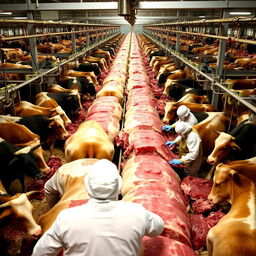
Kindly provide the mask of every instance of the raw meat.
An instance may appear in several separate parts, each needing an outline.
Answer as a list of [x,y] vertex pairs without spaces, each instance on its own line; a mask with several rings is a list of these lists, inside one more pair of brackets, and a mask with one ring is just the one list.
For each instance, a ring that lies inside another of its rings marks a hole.
[[147,155],[140,155],[133,157],[127,161],[122,172],[123,181],[122,190],[122,194],[123,196],[130,190],[134,188],[134,186],[138,185],[147,181],[150,182],[155,182],[153,181],[161,182],[164,186],[172,188],[179,190],[180,188],[180,180],[178,176],[174,170],[170,167],[168,163],[159,156]]
[[203,213],[207,211],[209,211],[213,209],[213,205],[207,200],[201,199],[197,199],[196,201],[192,202],[191,209],[192,207],[192,212],[195,213]]
[[119,103],[107,102],[96,102],[88,109],[88,113],[87,116],[88,118],[91,114],[98,113],[111,113],[116,116],[120,119],[121,119],[122,112],[122,108],[120,104]]
[[128,109],[131,108],[135,106],[142,105],[149,105],[153,107],[156,107],[157,101],[156,99],[148,96],[137,96],[139,97],[128,98],[126,105],[127,110]]
[[196,177],[188,176],[184,178],[181,183],[181,188],[188,199],[196,200],[197,199],[207,199],[209,194],[211,190],[212,185],[212,181],[205,179]]
[[192,228],[192,241],[194,250],[206,250],[206,238],[208,233],[210,229],[218,223],[218,222],[224,215],[225,214],[220,211],[216,212],[212,212],[208,217],[205,217],[201,214],[191,214],[189,217]]
[[153,237],[152,238],[145,236],[143,239],[143,246],[144,250],[142,255],[145,256],[197,256],[197,253],[195,252],[188,246],[175,240],[165,237],[161,236]]
[[164,230],[162,235],[179,241],[186,244],[186,245],[191,246],[190,235],[190,224],[183,196],[180,188],[169,188],[165,187],[162,183],[158,182],[145,182],[136,186],[125,195],[122,200],[126,201],[133,202],[143,205],[146,209],[155,213],[162,217],[164,224]]
[[174,158],[177,158],[175,154],[165,145],[166,141],[165,137],[159,133],[152,130],[133,130],[129,135],[129,145],[125,152],[124,153],[124,157],[129,158],[133,152],[136,155],[145,154],[149,154],[160,155],[164,160],[169,161]]
[[124,129],[126,132],[130,132],[134,130],[135,128],[142,129],[151,129],[157,131],[161,133],[163,124],[159,117],[155,115],[152,113],[144,111],[137,111],[135,112],[131,112],[129,116],[126,119],[124,125]]

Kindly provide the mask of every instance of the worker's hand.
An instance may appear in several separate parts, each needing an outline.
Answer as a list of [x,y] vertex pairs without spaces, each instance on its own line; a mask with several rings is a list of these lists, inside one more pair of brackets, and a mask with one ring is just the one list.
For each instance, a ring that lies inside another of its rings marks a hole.
[[172,128],[172,126],[170,125],[164,125],[163,127],[162,125],[162,130],[164,131],[168,131],[167,132],[171,130]]
[[170,161],[169,160],[169,164],[178,165],[184,163],[179,159],[174,159]]
[[175,145],[175,141],[167,141],[165,144],[170,147],[174,145]]

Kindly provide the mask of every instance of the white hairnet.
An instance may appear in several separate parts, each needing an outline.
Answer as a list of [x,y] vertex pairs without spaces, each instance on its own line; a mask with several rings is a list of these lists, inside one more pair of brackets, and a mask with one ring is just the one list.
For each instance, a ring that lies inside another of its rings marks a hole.
[[177,123],[175,127],[175,132],[181,136],[183,137],[192,130],[192,126],[189,123],[181,121]]
[[89,170],[87,175],[85,177],[85,184],[88,194],[92,197],[98,199],[116,199],[121,190],[122,183],[122,179],[117,169],[116,165],[109,161],[110,160],[102,159],[93,164]]
[[181,105],[177,110],[177,114],[180,118],[184,118],[188,116],[190,114],[190,110],[187,106],[183,105]]

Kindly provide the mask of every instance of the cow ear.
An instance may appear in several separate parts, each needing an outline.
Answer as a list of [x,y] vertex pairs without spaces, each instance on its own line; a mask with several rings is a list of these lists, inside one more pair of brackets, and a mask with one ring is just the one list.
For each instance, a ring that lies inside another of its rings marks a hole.
[[52,120],[49,125],[49,128],[52,128],[54,125],[54,120]]
[[231,144],[230,144],[233,150],[237,150],[241,151],[241,149],[235,142],[231,142]]
[[12,213],[11,209],[5,209],[0,215],[0,220],[5,218],[6,217],[11,215]]
[[232,177],[235,183],[240,183],[240,180],[238,172],[236,172],[236,171],[232,169],[231,171],[230,169],[230,174]]

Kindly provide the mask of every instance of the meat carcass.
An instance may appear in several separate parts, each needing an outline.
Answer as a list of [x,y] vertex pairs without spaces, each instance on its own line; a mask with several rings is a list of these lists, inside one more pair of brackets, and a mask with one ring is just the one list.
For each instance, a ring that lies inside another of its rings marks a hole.
[[155,98],[147,96],[136,96],[138,97],[128,98],[126,105],[126,108],[129,109],[134,107],[135,106],[142,105],[146,106],[144,105],[149,105],[153,107],[156,107],[157,103],[157,100]]
[[126,115],[126,119],[124,125],[124,129],[126,132],[130,132],[134,130],[135,128],[140,129],[151,129],[157,131],[161,133],[163,124],[159,117],[155,115],[152,113],[144,111],[142,112],[137,111],[135,112],[130,112],[130,116]]
[[110,113],[116,116],[120,119],[121,119],[122,112],[123,110],[120,104],[119,103],[109,102],[103,102],[99,101],[97,102],[92,104],[90,108],[88,110],[87,117],[95,113]]
[[175,171],[171,168],[169,164],[159,156],[147,155],[138,155],[140,156],[135,156],[130,159],[126,162],[125,166],[122,172],[123,181],[122,190],[121,192],[123,196],[129,191],[135,187],[133,186],[140,185],[141,183],[150,182],[162,182],[163,186],[175,188],[176,190],[180,190],[180,180],[178,176]]
[[177,158],[173,152],[165,145],[166,141],[166,139],[164,136],[157,132],[152,130],[133,130],[129,135],[129,140],[128,138],[129,145],[124,153],[124,157],[129,158],[133,152],[136,155],[144,154],[157,155],[161,156],[161,157],[167,161],[171,160],[169,159]]
[[122,200],[137,203],[143,205],[146,209],[155,213],[162,217],[164,224],[164,230],[162,235],[179,241],[186,244],[186,245],[191,246],[190,235],[190,225],[188,216],[186,206],[184,202],[184,198],[182,192],[179,187],[178,189],[165,187],[162,183],[158,182],[145,182],[141,184],[136,186],[125,195]]

